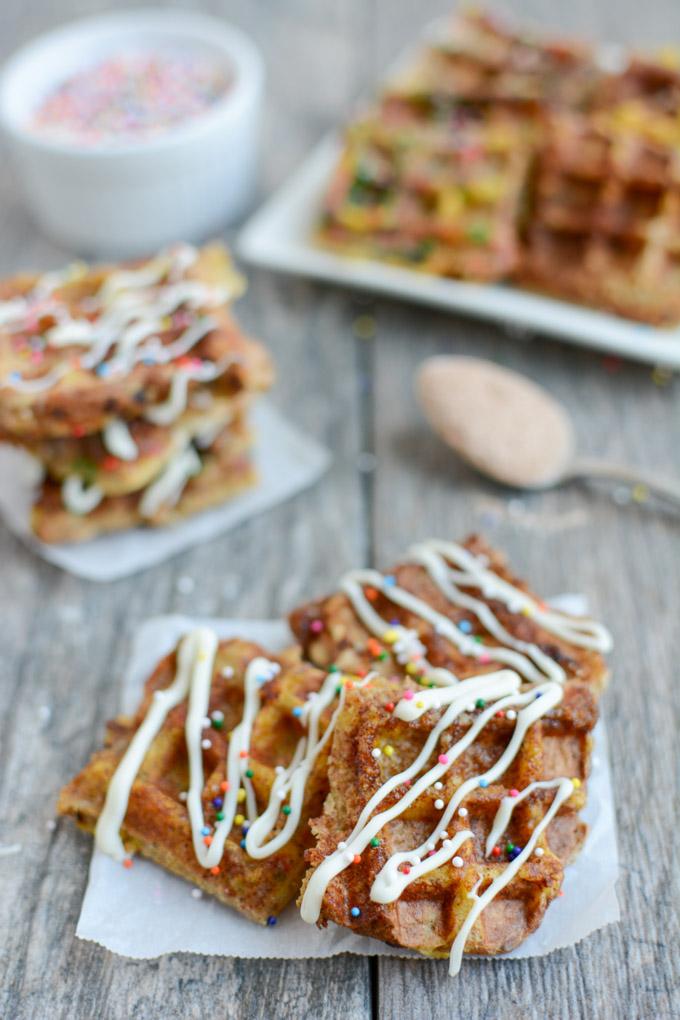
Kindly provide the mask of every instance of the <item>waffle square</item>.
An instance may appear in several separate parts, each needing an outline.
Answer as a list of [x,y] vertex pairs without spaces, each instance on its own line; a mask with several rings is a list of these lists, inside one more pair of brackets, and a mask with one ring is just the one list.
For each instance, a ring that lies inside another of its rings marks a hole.
[[491,280],[502,278],[515,268],[519,257],[516,221],[531,150],[529,126],[503,111],[475,114],[461,109],[450,116],[423,117],[418,110],[387,95],[380,107],[347,130],[345,147],[327,192],[318,238],[322,244],[358,257],[377,258],[423,271],[462,279]]
[[[550,902],[560,893],[564,868],[580,850],[587,829],[577,815],[585,801],[585,782],[589,769],[590,733],[598,714],[595,697],[587,688],[571,686],[560,705],[531,725],[517,754],[505,772],[488,783],[482,778],[507,749],[516,726],[511,710],[477,699],[436,735],[419,768],[408,770],[442,719],[443,709],[429,709],[411,721],[400,720],[394,710],[405,694],[404,685],[380,679],[367,691],[352,692],[334,735],[329,771],[330,789],[321,817],[311,822],[318,844],[306,854],[310,865],[301,900],[304,917],[324,925],[330,921],[362,934],[434,957],[449,956],[453,945],[455,966],[463,953],[494,954],[511,951],[538,927]],[[487,903],[467,931],[472,911],[494,884],[503,882],[511,868],[515,874]],[[450,749],[466,739],[485,714],[489,718],[475,740],[457,757]],[[507,824],[491,833],[502,805],[513,808]],[[405,690],[418,699],[423,694],[409,681]],[[452,766],[438,765],[448,753]],[[465,680],[459,686],[462,691],[476,680]],[[547,814],[556,803],[558,809],[551,818]]]
[[[310,763],[306,782],[291,799],[284,772],[290,765],[306,732],[304,714],[309,696],[320,692],[325,675],[300,660],[295,648],[274,656],[248,641],[234,640],[217,643],[213,634],[188,635],[192,691],[169,708],[138,767],[129,774],[129,801],[123,796],[106,828],[103,847],[122,860],[138,852],[257,922],[270,924],[298,892],[304,869],[303,852],[311,840],[307,819],[320,812],[327,789],[327,748],[323,743]],[[58,813],[72,817],[85,831],[94,832],[108,796],[113,798],[114,776],[152,711],[169,705],[167,692],[177,680],[181,667],[181,647],[161,661],[147,682],[139,709],[133,716],[116,718],[108,726],[103,750],[96,752],[80,774],[61,791]],[[207,663],[206,702],[198,722],[200,744],[194,749],[203,768],[189,765],[187,722],[202,661]],[[261,844],[280,837],[281,844],[274,852],[255,859],[244,848],[249,825],[274,800],[273,820],[265,826]],[[196,853],[210,854],[221,822],[229,826],[222,853],[201,862]],[[187,791],[192,791],[192,768],[196,779],[196,808],[201,814],[195,834],[188,813]],[[329,711],[323,711],[318,718],[320,739],[328,723]],[[275,784],[289,792],[279,800],[272,790]],[[231,742],[239,740],[232,753],[235,760],[229,765]],[[251,719],[244,730],[244,711]],[[287,824],[286,838],[279,836]]]
[[329,768],[330,790],[322,815],[311,823],[318,845],[306,854],[310,865],[300,902],[303,919],[324,925],[329,921],[430,956],[451,956],[451,973],[458,971],[463,953],[496,954],[516,947],[538,926],[550,901],[559,894],[565,865],[576,855],[586,834],[580,819],[599,695],[607,675],[602,655],[612,644],[606,629],[594,621],[553,611],[512,574],[501,555],[474,535],[462,544],[433,540],[416,544],[389,574],[363,569],[346,574],[337,593],[293,612],[290,623],[307,657],[319,665],[367,675],[371,683],[350,695],[334,733]]

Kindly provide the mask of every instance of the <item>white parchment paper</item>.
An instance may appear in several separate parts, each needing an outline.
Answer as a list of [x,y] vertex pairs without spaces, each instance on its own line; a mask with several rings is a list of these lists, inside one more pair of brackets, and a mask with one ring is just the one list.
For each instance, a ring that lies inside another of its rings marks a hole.
[[[301,921],[294,904],[287,908],[274,927],[260,927],[208,897],[193,898],[191,885],[137,856],[129,871],[101,852],[95,850],[77,929],[78,937],[97,942],[116,953],[133,958],[151,958],[178,951],[248,958],[322,958],[345,952],[367,955],[417,956],[333,925],[322,931]],[[584,849],[565,874],[564,896],[551,904],[541,927],[509,956],[515,958],[542,955],[580,940],[593,931],[620,919],[615,887],[619,870],[613,801],[604,724],[600,721],[595,730],[595,747],[588,789],[588,806],[583,816],[591,828]],[[132,711],[138,703],[141,687],[159,658],[171,651],[180,636],[200,622],[213,627],[222,638],[239,636],[256,641],[274,652],[292,642],[286,624],[278,621],[208,620],[198,621],[180,616],[163,616],[147,621],[137,633],[123,687],[122,711]],[[559,599],[560,608],[583,613],[583,599]]]
[[75,575],[92,581],[107,582],[131,575],[161,562],[188,548],[207,541],[285,500],[313,484],[329,466],[330,456],[326,449],[293,426],[269,402],[261,401],[253,410],[252,415],[256,436],[255,459],[260,476],[259,484],[221,506],[202,512],[172,527],[137,529],[98,538],[82,544],[50,545],[38,541],[31,533],[29,520],[32,495],[38,474],[36,462],[23,451],[0,443],[0,513],[9,529],[41,557]]

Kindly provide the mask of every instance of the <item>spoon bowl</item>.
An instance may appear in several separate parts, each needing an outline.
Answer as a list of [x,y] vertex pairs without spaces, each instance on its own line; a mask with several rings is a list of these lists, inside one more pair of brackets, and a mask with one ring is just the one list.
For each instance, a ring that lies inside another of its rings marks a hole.
[[423,411],[433,430],[464,460],[483,474],[502,484],[521,489],[544,489],[578,477],[591,476],[644,486],[664,498],[680,504],[680,482],[604,460],[577,457],[574,430],[567,410],[544,389],[525,376],[493,362],[468,356],[437,356],[428,359],[421,365],[416,378],[416,392]]
[[559,481],[574,458],[575,442],[571,421],[562,406],[544,390],[529,379],[501,365],[472,357],[439,356],[425,360],[418,373],[416,387],[421,406],[433,430],[466,461],[482,473],[510,486],[522,488],[541,488],[554,485]]

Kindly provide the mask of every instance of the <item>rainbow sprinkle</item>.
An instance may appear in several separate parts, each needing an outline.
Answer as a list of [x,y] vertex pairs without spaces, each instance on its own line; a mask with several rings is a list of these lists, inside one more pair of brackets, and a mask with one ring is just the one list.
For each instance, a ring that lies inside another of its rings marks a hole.
[[92,146],[124,144],[158,136],[206,112],[226,95],[232,84],[232,76],[220,62],[204,55],[167,51],[163,52],[119,53],[81,71],[65,80],[46,96],[33,115],[31,126],[36,133]]

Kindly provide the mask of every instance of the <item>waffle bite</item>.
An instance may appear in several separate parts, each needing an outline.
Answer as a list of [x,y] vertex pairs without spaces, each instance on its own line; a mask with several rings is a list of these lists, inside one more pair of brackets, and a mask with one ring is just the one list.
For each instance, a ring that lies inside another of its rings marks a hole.
[[300,661],[296,648],[273,656],[255,644],[239,640],[219,641],[213,631],[202,627],[186,635],[175,652],[161,661],[147,683],[136,715],[117,719],[109,724],[104,747],[60,794],[58,810],[95,835],[97,846],[128,865],[136,851],[259,923],[274,923],[277,915],[297,895],[305,868],[303,852],[311,840],[307,819],[320,811],[327,791],[328,742],[338,701],[337,680]]
[[342,579],[339,592],[292,613],[291,624],[306,656],[320,666],[369,674],[370,686],[352,691],[335,730],[329,764],[330,791],[321,816],[311,822],[318,845],[307,854],[310,865],[300,903],[303,918],[311,923],[334,922],[393,944],[434,956],[451,955],[451,972],[458,971],[463,951],[490,955],[512,949],[538,926],[550,901],[560,893],[564,867],[577,853],[586,833],[577,813],[583,807],[598,697],[607,675],[602,655],[612,644],[606,629],[593,621],[550,610],[510,573],[500,556],[475,538],[462,545],[432,540],[415,545],[393,572],[352,571]]
[[172,521],[218,503],[255,481],[246,411],[254,396],[271,385],[272,367],[265,349],[241,333],[228,308],[243,286],[223,247],[215,243],[199,250],[179,244],[147,261],[127,266],[89,269],[79,264],[57,273],[12,278],[0,285],[0,439],[20,445],[40,461],[45,477],[36,498],[32,519],[34,532],[46,542],[81,541],[107,531]]

